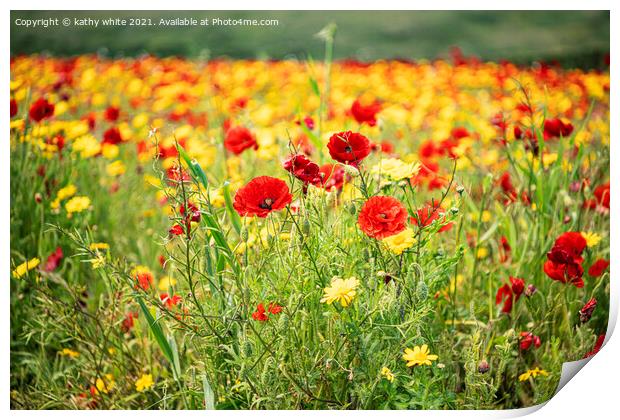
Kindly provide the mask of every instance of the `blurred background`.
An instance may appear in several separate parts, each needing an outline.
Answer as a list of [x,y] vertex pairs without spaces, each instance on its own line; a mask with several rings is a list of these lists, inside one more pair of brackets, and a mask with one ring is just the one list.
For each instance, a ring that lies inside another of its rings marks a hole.
[[[566,67],[605,68],[609,58],[610,24],[609,11],[251,11],[90,11],[86,12],[56,11],[11,11],[11,54],[45,53],[66,56],[88,53],[97,53],[111,57],[132,56],[148,53],[160,56],[255,58],[264,59],[309,58],[321,59],[324,53],[324,42],[314,35],[332,21],[337,25],[334,58],[349,58],[365,61],[394,58],[410,60],[448,58],[452,47],[459,47],[464,55],[495,61],[506,59],[521,64],[529,64],[535,61],[554,62]],[[111,17],[133,18],[150,18],[156,23],[161,18],[216,18],[279,19],[279,26],[251,27],[246,26],[172,27],[151,26],[145,27],[69,27],[27,28],[15,25],[15,18],[35,19],[48,17],[89,17],[99,19]]]

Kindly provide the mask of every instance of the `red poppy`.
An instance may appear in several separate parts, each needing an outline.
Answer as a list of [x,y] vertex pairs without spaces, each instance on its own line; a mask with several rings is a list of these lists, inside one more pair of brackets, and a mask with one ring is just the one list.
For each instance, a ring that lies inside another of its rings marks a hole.
[[278,305],[277,303],[271,302],[268,306],[268,311],[272,314],[276,314],[280,313],[283,309],[283,307]]
[[335,164],[325,164],[320,167],[320,171],[323,181],[323,187],[327,190],[335,189],[337,190],[341,190],[345,181],[346,173],[343,167],[339,165]]
[[309,116],[305,116],[301,122],[300,120],[296,121],[297,126],[298,125],[300,125],[303,123],[309,130],[313,130],[315,125],[314,122],[314,120]]
[[506,203],[508,203],[516,201],[518,195],[516,189],[512,183],[510,173],[505,171],[500,177],[498,182],[502,190],[506,197]]
[[586,353],[583,358],[587,358],[592,356],[598,353],[602,347],[603,344],[605,339],[606,334],[602,334],[600,335],[599,335],[592,350],[592,351]]
[[138,312],[128,312],[122,322],[122,326],[121,327],[122,331],[126,333],[130,331],[134,326],[135,320],[138,316]]
[[169,234],[175,236],[179,236],[183,234],[184,232],[183,227],[179,224],[174,224],[169,230]]
[[601,276],[606,269],[608,267],[609,267],[610,262],[608,260],[602,259],[598,259],[591,265],[588,271],[588,275],[592,277],[597,277]]
[[597,187],[594,191],[594,195],[596,198],[597,204],[604,207],[608,209],[610,208],[610,183],[608,182],[604,184]]
[[311,161],[305,156],[301,154],[291,156],[283,162],[284,169],[291,173],[305,184],[321,185],[323,181],[321,174],[320,167],[315,163]]
[[543,134],[544,140],[548,140],[552,138],[563,137],[568,137],[572,132],[574,128],[572,124],[568,123],[564,123],[560,118],[556,118],[554,119],[549,119],[545,120],[544,125],[544,129]]
[[32,120],[38,122],[44,119],[52,117],[54,113],[55,106],[44,98],[40,98],[32,104],[29,111],[29,115]]
[[496,305],[500,304],[503,299],[502,313],[510,313],[514,302],[518,301],[525,288],[525,284],[522,278],[517,278],[509,276],[510,284],[505,284],[498,289],[496,296]]
[[361,124],[366,123],[370,126],[375,126],[377,121],[376,120],[376,114],[381,111],[381,105],[377,100],[367,105],[363,105],[359,99],[356,99],[353,103],[351,107],[351,113],[357,122]]
[[238,190],[235,196],[233,206],[238,213],[242,216],[257,216],[263,218],[273,211],[282,209],[292,202],[292,196],[286,183],[279,179],[267,176],[261,176],[251,180],[248,184]]
[[11,99],[10,102],[10,118],[13,118],[18,112],[18,105],[15,99]]
[[533,344],[535,348],[539,348],[541,345],[541,341],[539,337],[530,332],[520,332],[520,350],[524,351],[528,350]]
[[366,157],[369,155],[371,149],[369,140],[361,134],[349,131],[345,132],[340,132],[331,136],[327,146],[331,157],[338,162],[355,166]]
[[509,243],[506,237],[504,236],[503,235],[500,239],[500,260],[501,262],[505,262],[509,259],[511,251],[511,248]]
[[416,225],[420,224],[423,228],[424,227],[428,226],[436,220],[441,219],[439,222],[441,226],[437,232],[443,232],[448,230],[452,228],[453,222],[445,222],[445,210],[438,206],[434,206],[431,204],[427,204],[426,206],[421,208],[417,210],[417,217],[411,217],[410,221]]
[[544,264],[544,272],[551,278],[560,282],[572,284],[579,288],[583,287],[584,283],[582,278],[584,270],[582,266],[583,258],[581,255],[587,244],[585,238],[578,232],[566,232],[559,236],[556,240],[552,248],[547,254],[547,260]]
[[201,213],[199,209],[194,203],[188,202],[186,206],[181,203],[179,210],[180,214],[185,217],[187,225],[191,222],[200,222],[201,218]]
[[44,271],[51,272],[55,270],[59,265],[63,257],[63,252],[61,248],[62,247],[57,247],[55,251],[50,254],[47,259],[44,267]]
[[224,145],[227,150],[236,155],[240,154],[247,149],[252,148],[255,150],[258,149],[258,144],[254,135],[247,128],[239,126],[239,127],[230,128],[226,133],[226,136],[224,141]]
[[358,219],[358,223],[362,231],[370,237],[380,239],[397,234],[405,229],[408,215],[407,210],[400,201],[393,197],[387,196],[374,196],[367,200],[362,207]]
[[138,272],[134,274],[133,279],[136,283],[136,288],[140,288],[145,291],[146,291],[150,288],[154,281],[153,275],[149,272]]
[[103,144],[113,144],[115,145],[121,143],[123,140],[120,132],[118,128],[114,127],[112,127],[105,131],[103,137]]
[[171,296],[167,293],[162,293],[164,294],[160,294],[160,299],[163,304],[169,309],[173,307],[178,305],[181,301],[182,300],[180,296],[176,295]]
[[116,121],[119,117],[120,113],[120,109],[118,107],[110,106],[105,110],[104,114],[104,118],[108,121],[112,122]]
[[579,311],[580,322],[584,323],[590,320],[595,309],[597,305],[597,301],[595,298],[591,298]]
[[262,302],[257,305],[257,309],[256,311],[252,313],[252,318],[255,320],[263,322],[267,321],[270,318],[267,314],[264,306]]

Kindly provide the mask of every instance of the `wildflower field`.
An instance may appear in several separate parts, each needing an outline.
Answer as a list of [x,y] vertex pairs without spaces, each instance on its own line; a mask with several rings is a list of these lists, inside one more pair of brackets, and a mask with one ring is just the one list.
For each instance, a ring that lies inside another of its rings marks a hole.
[[326,49],[325,60],[206,60],[145,56],[134,58],[15,56],[11,61],[11,193],[11,407],[20,409],[495,409],[527,407],[547,401],[557,388],[563,363],[593,356],[601,347],[607,326],[609,302],[609,70],[568,69],[542,64],[521,67],[509,62],[482,62],[454,51],[449,61],[332,61],[333,33],[328,27],[322,34]]

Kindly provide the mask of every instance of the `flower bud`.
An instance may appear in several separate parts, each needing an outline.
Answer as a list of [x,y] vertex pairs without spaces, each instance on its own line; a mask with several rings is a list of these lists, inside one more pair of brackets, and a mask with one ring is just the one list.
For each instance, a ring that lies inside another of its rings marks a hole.
[[480,374],[484,374],[488,372],[490,368],[490,367],[487,361],[486,360],[482,360],[478,365],[478,371]]
[[525,290],[525,294],[528,298],[535,294],[537,290],[537,289],[533,284],[529,284]]

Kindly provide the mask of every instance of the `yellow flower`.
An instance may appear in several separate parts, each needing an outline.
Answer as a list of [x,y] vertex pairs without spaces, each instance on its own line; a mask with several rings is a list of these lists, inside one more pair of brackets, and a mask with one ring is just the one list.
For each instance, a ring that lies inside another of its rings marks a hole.
[[135,382],[135,386],[137,391],[140,392],[152,388],[154,384],[153,378],[151,374],[145,374]]
[[60,201],[71,197],[74,196],[77,191],[77,189],[74,184],[70,184],[60,189],[57,194],[57,199]]
[[413,350],[409,348],[406,348],[403,355],[403,359],[407,362],[407,367],[419,365],[431,365],[433,360],[437,360],[438,356],[436,355],[429,354],[429,350],[427,345],[423,344],[422,346],[415,346]]
[[102,255],[98,255],[96,258],[89,260],[91,262],[93,269],[97,269],[103,267],[105,264],[105,259]]
[[163,291],[167,291],[170,287],[175,286],[177,282],[177,280],[173,278],[168,276],[165,276],[160,279],[158,286],[159,290]]
[[12,273],[13,277],[17,278],[21,278],[23,276],[31,270],[35,268],[40,264],[40,260],[37,258],[33,258],[23,263],[16,267],[14,271],[12,271]]
[[58,352],[58,354],[72,358],[75,358],[79,356],[79,353],[70,349],[66,348],[63,348],[62,350]]
[[115,161],[107,165],[106,169],[106,173],[110,176],[119,176],[125,173],[126,169],[126,168],[122,161],[118,160]]
[[107,143],[102,146],[101,151],[102,155],[108,159],[113,159],[117,157],[119,153],[119,147],[116,145]]
[[547,371],[540,369],[537,367],[534,369],[529,369],[525,372],[519,376],[519,381],[523,382],[524,381],[528,380],[530,377],[535,378],[539,375],[546,376],[550,375]]
[[109,244],[100,242],[101,243],[91,243],[89,247],[90,250],[98,250],[109,249]]
[[331,281],[331,285],[325,288],[324,289],[324,295],[320,302],[323,303],[331,304],[335,301],[339,301],[343,307],[347,307],[351,302],[356,294],[355,290],[359,285],[359,280],[354,277],[351,277],[346,280],[338,277],[333,277]]
[[106,374],[105,377],[105,381],[101,378],[97,378],[95,383],[97,391],[106,394],[107,394],[114,389],[115,383],[113,376],[110,374]]
[[395,158],[387,158],[382,160],[372,168],[372,172],[378,174],[383,174],[392,180],[396,181],[411,178],[419,172],[420,168],[420,163],[406,163],[399,159]]
[[91,203],[90,198],[83,196],[77,196],[70,199],[65,205],[66,210],[69,214],[82,212],[90,207]]
[[381,374],[384,378],[390,382],[393,382],[395,378],[394,374],[392,372],[389,368],[384,366],[381,370]]
[[478,259],[483,259],[487,257],[489,253],[488,249],[485,247],[480,247],[477,251],[477,253],[476,254]]
[[407,228],[399,233],[398,234],[387,237],[382,240],[383,244],[394,254],[399,255],[405,250],[411,247],[415,243],[414,232],[411,228]]
[[587,245],[587,247],[592,247],[597,245],[602,240],[602,236],[594,232],[581,232],[582,235],[586,241]]

